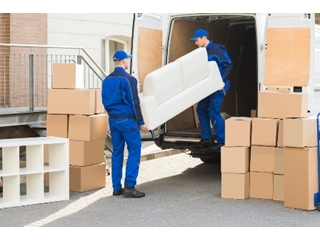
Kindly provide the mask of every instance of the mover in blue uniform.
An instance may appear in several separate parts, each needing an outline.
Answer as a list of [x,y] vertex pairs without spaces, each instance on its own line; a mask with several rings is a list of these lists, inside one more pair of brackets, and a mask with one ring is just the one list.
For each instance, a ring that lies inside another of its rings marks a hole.
[[[221,108],[224,98],[230,87],[230,82],[228,76],[233,68],[233,64],[230,58],[227,50],[224,45],[217,44],[208,39],[209,35],[207,31],[203,29],[199,29],[195,31],[193,36],[190,40],[194,41],[198,47],[205,47],[207,51],[208,57],[208,61],[215,61],[218,65],[221,76],[225,84],[223,89],[217,91],[211,95],[205,98],[199,102],[197,108],[197,112],[199,119],[201,131],[201,140],[197,148],[203,148],[208,147],[213,150],[219,150],[221,146],[223,146],[225,142],[225,129],[224,122],[221,116]],[[217,139],[216,143],[213,142],[211,133],[210,120],[215,131]]]
[[[119,50],[114,53],[113,59],[115,63],[115,70],[103,80],[102,87],[102,101],[105,109],[109,116],[109,125],[111,133],[113,148],[111,163],[111,173],[113,189],[113,195],[118,196],[122,195],[126,197],[140,198],[145,196],[146,194],[135,189],[137,179],[139,170],[141,153],[141,139],[140,130],[145,132],[149,130],[144,122],[140,106],[140,102],[138,94],[138,86],[137,81],[138,80],[125,71],[128,69],[128,62],[132,55],[128,55],[125,51]],[[124,148],[126,142],[128,153],[124,182],[124,188],[122,188],[122,173],[124,157]]]

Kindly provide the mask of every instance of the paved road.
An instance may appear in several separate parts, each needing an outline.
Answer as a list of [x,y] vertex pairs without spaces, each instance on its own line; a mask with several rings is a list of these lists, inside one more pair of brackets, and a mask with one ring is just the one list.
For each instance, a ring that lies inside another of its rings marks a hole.
[[205,164],[198,159],[192,158],[185,153],[181,153],[152,160],[142,162],[139,176],[137,189],[146,192],[146,197],[141,199],[130,199],[112,196],[110,176],[107,176],[107,188],[81,193],[70,192],[70,201],[65,201],[4,209],[0,209],[0,227],[127,227],[302,227],[306,226],[320,227],[320,211],[302,211],[283,207],[283,203],[270,200],[254,199],[239,200],[225,199],[220,198],[220,176],[219,165]]

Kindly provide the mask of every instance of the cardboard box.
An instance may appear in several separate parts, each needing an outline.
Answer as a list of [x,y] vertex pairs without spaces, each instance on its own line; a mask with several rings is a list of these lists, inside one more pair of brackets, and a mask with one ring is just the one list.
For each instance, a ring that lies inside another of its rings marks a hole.
[[289,117],[308,117],[308,94],[300,93],[286,93],[266,91],[260,91],[258,94],[258,117],[275,118],[283,119]]
[[229,147],[233,146],[238,147],[236,146],[250,147],[251,143],[251,126],[252,118],[246,117],[232,117],[225,120],[225,146],[229,146]]
[[276,146],[277,142],[277,141],[278,119],[270,118],[253,118],[252,121],[252,128],[251,145],[270,146]]
[[221,146],[221,172],[224,173],[245,173],[249,172],[249,147],[227,147],[223,146],[222,148]]
[[251,147],[250,166],[250,171],[258,172],[273,173],[274,171],[276,154],[275,147],[265,146],[253,146]]
[[285,146],[283,144],[283,119],[279,119],[278,125],[277,138],[277,147],[281,147]]
[[276,201],[284,201],[284,175],[274,175],[274,185],[273,200]]
[[52,88],[55,89],[79,89],[84,88],[84,73],[83,66],[75,63],[53,63],[52,70]]
[[250,116],[253,118],[257,117],[257,110],[255,109],[251,109]]
[[94,115],[88,115],[90,116],[82,115],[70,115],[69,120],[69,129],[68,136],[70,140],[75,140],[90,141],[104,139],[106,138],[108,119],[108,115],[106,114],[98,114]]
[[307,118],[288,118],[284,119],[283,128],[283,145],[286,147],[302,147],[300,148],[309,147],[316,147],[317,145],[317,128],[316,117],[309,117]]
[[243,174],[241,173],[222,173],[221,178],[221,198],[242,199],[247,199],[249,196],[249,187],[250,185],[249,172]]
[[105,187],[106,185],[106,165],[105,163],[101,163],[99,164],[91,165],[82,167],[78,166],[70,166],[69,170],[70,184],[70,191],[79,192],[83,192],[96,189]]
[[250,190],[249,194],[250,198],[269,199],[273,200],[273,173],[254,172],[250,172]]
[[94,89],[95,91],[95,107],[94,112],[95,114],[106,113],[102,102],[101,89]]
[[68,138],[68,122],[69,116],[66,114],[61,115],[59,114],[47,114],[46,117],[46,136],[54,136],[59,137]]
[[275,159],[274,170],[274,174],[281,175],[285,174],[284,173],[284,156],[283,154],[284,148],[280,148],[276,147],[275,150]]
[[94,114],[95,104],[95,90],[93,89],[48,89],[48,95],[47,114],[84,114],[89,115]]
[[313,210],[317,208],[314,205],[314,194],[318,192],[318,164],[317,147],[313,148],[284,148],[284,177],[285,175],[284,184],[284,206],[286,207],[298,209],[303,210]]
[[69,152],[70,156],[69,160],[69,164],[75,166],[84,166],[96,164],[106,161],[104,159],[104,149],[105,139],[99,139],[101,140],[87,141],[69,140]]

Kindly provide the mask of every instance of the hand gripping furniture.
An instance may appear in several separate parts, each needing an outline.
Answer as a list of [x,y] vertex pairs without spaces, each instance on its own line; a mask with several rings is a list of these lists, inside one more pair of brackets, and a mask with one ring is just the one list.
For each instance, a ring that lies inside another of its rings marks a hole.
[[143,92],[139,94],[141,109],[146,123],[151,131],[172,118],[214,92],[223,88],[224,86],[217,64],[213,61],[208,62],[206,50],[205,48],[197,48],[191,52],[164,66],[150,73],[145,77],[143,85]]

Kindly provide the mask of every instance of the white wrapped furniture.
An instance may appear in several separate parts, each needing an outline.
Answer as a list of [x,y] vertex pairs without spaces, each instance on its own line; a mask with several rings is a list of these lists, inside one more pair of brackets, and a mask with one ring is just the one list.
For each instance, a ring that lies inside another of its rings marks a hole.
[[191,52],[168,64],[150,73],[145,77],[143,85],[143,92],[139,94],[142,113],[145,121],[149,128],[153,130],[159,126],[214,92],[223,88],[224,86],[217,64],[212,61],[208,62],[207,57],[207,53],[205,48],[197,48]]

